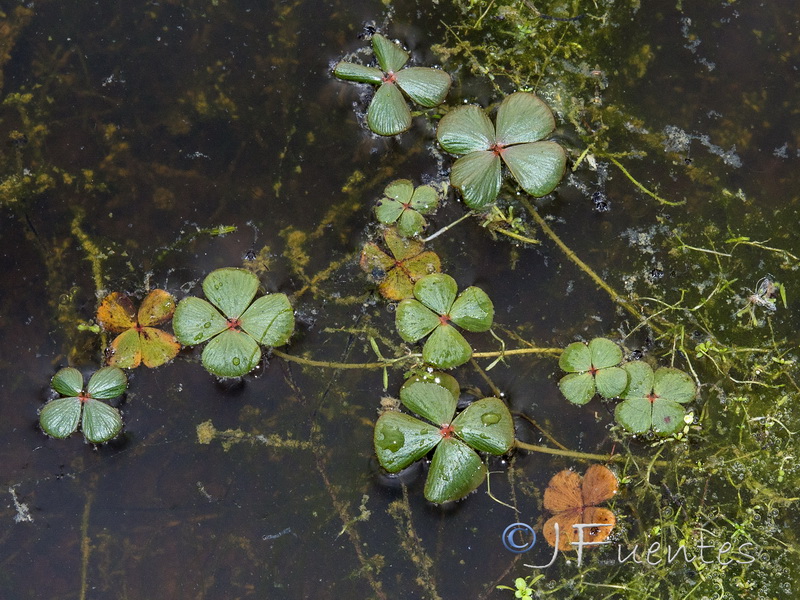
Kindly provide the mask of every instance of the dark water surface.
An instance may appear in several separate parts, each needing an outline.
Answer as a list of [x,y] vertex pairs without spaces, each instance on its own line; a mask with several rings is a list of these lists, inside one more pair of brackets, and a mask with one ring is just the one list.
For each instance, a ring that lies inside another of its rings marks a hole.
[[[364,46],[365,23],[373,22],[407,45],[418,64],[442,64],[429,47],[447,41],[446,27],[487,22],[501,29],[506,9],[529,10],[527,2],[479,3],[464,12],[446,2],[302,2],[220,1],[3,4],[0,221],[0,395],[0,494],[0,595],[4,598],[95,599],[182,598],[507,598],[514,594],[493,590],[550,559],[544,544],[518,559],[499,540],[506,524],[541,520],[541,492],[555,471],[586,464],[566,457],[519,452],[510,460],[491,459],[492,493],[518,510],[496,503],[483,488],[463,501],[444,509],[423,501],[424,476],[405,486],[380,478],[372,453],[373,426],[383,391],[381,370],[311,368],[274,357],[240,383],[217,382],[200,367],[198,351],[185,350],[168,366],[133,371],[123,404],[124,434],[97,448],[76,436],[50,440],[36,424],[52,375],[63,365],[94,371],[103,359],[100,337],[76,327],[93,319],[101,293],[163,287],[181,299],[213,268],[242,265],[249,252],[264,260],[263,288],[292,295],[299,327],[286,351],[305,358],[350,362],[374,361],[366,335],[373,335],[388,355],[401,351],[390,308],[374,296],[356,261],[363,242],[375,232],[370,208],[390,178],[439,179],[451,160],[435,151],[433,128],[422,119],[396,140],[367,135],[356,113],[366,109],[367,91],[332,79],[329,69],[339,58]],[[655,2],[573,22],[539,19],[559,35],[602,30],[597,46],[559,64],[566,74],[596,68],[603,73],[577,92],[545,75],[538,91],[558,108],[568,93],[603,106],[609,152],[640,152],[623,160],[638,180],[682,207],[661,206],[601,157],[598,171],[583,167],[538,206],[570,248],[625,296],[677,303],[682,288],[696,304],[723,278],[735,279],[709,317],[685,318],[686,333],[712,331],[731,344],[769,348],[790,364],[797,356],[800,117],[797,110],[800,18],[793,3]],[[795,368],[774,387],[736,387],[707,360],[692,363],[705,385],[695,409],[700,427],[674,453],[696,466],[723,456],[720,468],[689,501],[673,496],[673,485],[629,471],[631,486],[615,507],[628,542],[648,529],[658,507],[680,512],[684,502],[726,514],[727,501],[771,524],[755,536],[763,550],[750,576],[739,567],[737,579],[753,584],[748,593],[708,577],[695,565],[676,564],[665,581],[638,592],[625,587],[646,564],[618,568],[612,553],[593,561],[583,589],[574,564],[560,563],[547,571],[541,594],[570,579],[553,597],[795,597],[798,523],[796,442],[798,390],[788,384]],[[619,338],[638,325],[538,231],[541,246],[514,247],[469,221],[432,244],[460,286],[479,285],[491,296],[508,347],[520,347],[513,334],[545,348],[602,335]],[[559,394],[555,359],[514,357],[490,371],[491,383],[469,365],[456,372],[462,386],[490,396],[495,384],[516,412],[528,415],[570,450],[591,453],[621,452],[610,405],[569,406]],[[790,303],[751,328],[737,313],[761,276],[784,282]],[[456,84],[448,102],[498,99],[491,85],[451,57]],[[752,427],[780,420],[749,448],[724,397],[749,396]],[[664,359],[675,343],[640,327],[625,345]],[[541,13],[563,17],[602,12],[591,2],[536,4]],[[576,160],[586,142],[561,113],[559,134]],[[464,213],[452,194],[432,222],[439,228]],[[768,486],[755,463],[786,469],[780,486]],[[659,449],[634,441],[628,450],[646,465]],[[539,431],[520,419],[518,438],[548,445]],[[227,434],[199,444],[197,427],[208,422]],[[499,344],[485,333],[468,338],[477,350],[498,350]],[[637,493],[651,484],[659,501],[643,506]],[[595,191],[609,199],[610,212],[594,211]],[[721,253],[675,250],[676,231],[685,244]],[[389,372],[390,395],[402,384],[402,369]],[[717,451],[739,445],[749,453],[728,459]],[[762,244],[738,246],[726,241],[739,235]],[[317,283],[311,278],[332,265],[332,272]],[[235,232],[216,236],[218,226],[234,226]],[[658,301],[639,300],[656,312]]]

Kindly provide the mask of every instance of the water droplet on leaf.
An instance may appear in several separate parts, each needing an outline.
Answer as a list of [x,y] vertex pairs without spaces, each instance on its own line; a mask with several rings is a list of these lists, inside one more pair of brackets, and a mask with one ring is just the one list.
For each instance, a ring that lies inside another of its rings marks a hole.
[[240,363],[240,359],[238,357],[234,357],[232,360],[232,364],[237,367]]
[[404,445],[405,438],[402,432],[398,429],[387,429],[383,431],[383,440],[379,441],[378,444],[381,448],[393,452],[397,451]]
[[497,413],[489,412],[482,415],[481,419],[484,425],[491,425],[495,424],[499,422],[501,418]]

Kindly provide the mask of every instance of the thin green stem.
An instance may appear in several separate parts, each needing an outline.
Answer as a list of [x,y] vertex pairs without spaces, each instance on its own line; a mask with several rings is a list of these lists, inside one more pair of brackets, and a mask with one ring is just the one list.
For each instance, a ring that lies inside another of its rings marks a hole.
[[617,462],[624,459],[624,455],[607,455],[587,453],[577,451],[565,450],[530,444],[515,440],[514,447],[524,450],[579,459],[589,461]]
[[669,201],[662,198],[647,188],[632,176],[622,164],[615,158],[609,155],[602,155],[609,160],[639,189],[646,194],[663,204],[671,206],[679,206],[685,204],[685,201],[677,202]]

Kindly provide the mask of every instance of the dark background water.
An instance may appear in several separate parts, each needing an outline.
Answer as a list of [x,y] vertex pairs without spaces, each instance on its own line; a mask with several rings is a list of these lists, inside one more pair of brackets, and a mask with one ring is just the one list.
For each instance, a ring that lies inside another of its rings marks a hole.
[[[333,261],[343,261],[332,277],[295,299],[299,330],[286,351],[316,359],[356,362],[374,360],[362,330],[378,331],[382,347],[397,343],[390,310],[368,298],[371,285],[358,270],[356,255],[370,232],[371,205],[390,177],[438,178],[443,167],[431,158],[433,130],[420,120],[396,141],[367,135],[355,114],[367,106],[363,91],[330,78],[331,64],[363,45],[364,24],[373,20],[403,41],[422,65],[437,62],[427,49],[445,36],[441,21],[463,17],[446,3],[398,2],[388,14],[381,2],[222,2],[37,3],[29,14],[5,3],[9,55],[3,67],[2,148],[5,190],[27,176],[49,175],[56,182],[39,190],[30,182],[3,196],[0,229],[2,286],[0,364],[0,479],[2,483],[0,589],[7,598],[474,598],[512,580],[519,565],[500,543],[501,530],[512,521],[537,522],[541,491],[556,470],[579,465],[565,458],[517,454],[513,474],[493,476],[493,493],[518,507],[518,512],[496,503],[482,490],[446,510],[423,502],[421,476],[404,493],[377,477],[372,452],[372,428],[382,390],[380,371],[312,369],[274,359],[240,385],[220,384],[201,369],[198,352],[187,350],[166,367],[131,372],[122,438],[95,449],[76,434],[67,440],[49,439],[35,425],[53,373],[67,363],[93,371],[103,357],[98,339],[75,328],[93,317],[98,300],[79,229],[101,249],[103,290],[141,293],[148,284],[184,296],[213,268],[241,265],[250,250],[269,256],[269,270],[260,274],[266,289],[294,294]],[[657,267],[667,275],[648,287],[654,296],[709,277],[658,249],[652,253],[628,242],[642,232],[656,248],[663,224],[696,224],[691,243],[705,247],[738,232],[798,253],[798,17],[790,3],[705,3],[679,8],[672,2],[651,2],[609,27],[611,44],[591,58],[609,77],[603,100],[638,118],[614,138],[617,149],[647,148],[648,158],[636,164],[638,177],[672,200],[688,200],[682,209],[661,208],[618,173],[585,189],[565,183],[542,212],[554,216],[562,239],[616,287]],[[562,346],[579,336],[610,335],[631,327],[606,297],[550,244],[520,249],[494,241],[472,221],[435,243],[446,269],[463,286],[479,285],[494,299],[499,324],[542,346]],[[490,372],[513,409],[530,415],[572,450],[608,453],[614,444],[605,435],[612,418],[605,406],[565,407],[554,382],[560,374],[553,359],[513,359]],[[735,275],[744,288],[772,271],[785,281],[796,281],[795,269],[756,249],[746,251]],[[678,162],[645,146],[643,128],[659,134],[669,125],[691,135]],[[199,445],[195,428],[210,419],[218,430],[238,429],[250,436],[226,450],[219,440]],[[773,322],[778,336],[797,348],[796,324],[785,312]],[[648,41],[647,76],[638,78],[631,50]],[[451,197],[434,220],[438,227],[457,217],[462,209]],[[465,370],[458,379],[488,395],[492,391],[476,371]],[[489,88],[460,72],[461,89],[485,97]],[[591,190],[606,192],[613,210],[593,212]],[[220,224],[238,228],[226,237],[192,233]],[[469,338],[481,351],[498,349],[486,336]],[[537,431],[520,424],[519,437],[541,443]],[[18,110],[7,99],[27,92],[33,97]],[[549,553],[540,548],[525,559],[541,565]],[[390,372],[390,394],[402,383],[401,371]],[[710,238],[700,229],[711,222],[719,228]]]

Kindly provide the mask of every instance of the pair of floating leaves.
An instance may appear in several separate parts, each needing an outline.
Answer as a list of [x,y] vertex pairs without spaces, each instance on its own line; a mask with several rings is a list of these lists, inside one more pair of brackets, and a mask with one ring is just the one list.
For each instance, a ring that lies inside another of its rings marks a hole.
[[109,366],[100,369],[93,374],[84,389],[83,375],[75,368],[65,368],[58,371],[52,380],[52,388],[63,397],[49,401],[40,411],[40,425],[46,433],[56,438],[66,438],[77,430],[79,422],[85,438],[92,443],[103,443],[113,438],[121,431],[123,424],[121,416],[117,409],[101,401],[113,399],[123,394],[127,386],[127,379],[123,371],[117,367]]
[[179,351],[181,346],[174,336],[156,328],[172,318],[176,305],[174,298],[166,290],[154,289],[146,296],[137,311],[128,296],[115,292],[105,297],[97,311],[97,321],[108,331],[120,334],[111,343],[108,364],[123,368],[136,368],[142,363],[148,367],[157,367],[173,359]]
[[566,398],[572,403],[581,405],[590,401],[596,393],[607,399],[617,397],[625,391],[628,383],[628,374],[618,366],[623,360],[623,352],[617,344],[605,338],[594,338],[588,345],[582,342],[576,342],[568,345],[559,357],[559,367],[568,373],[559,382],[559,387]]
[[[615,516],[611,510],[595,506],[614,496],[619,488],[616,477],[607,467],[600,465],[591,465],[582,478],[576,472],[569,470],[563,470],[552,477],[544,494],[544,508],[555,514],[544,523],[543,534],[549,545],[554,548],[558,542],[558,549],[564,551],[576,549],[571,543],[579,541],[578,530],[573,527],[578,524],[597,524],[602,526],[583,529],[583,543],[600,543],[609,536],[616,522]],[[554,528],[558,523],[558,537]]]
[[657,435],[664,436],[676,433],[684,426],[685,409],[682,405],[693,400],[696,395],[696,386],[691,377],[681,370],[669,367],[662,367],[654,371],[647,363],[640,361],[633,361],[622,366],[628,375],[629,381],[627,388],[622,396],[624,400],[615,408],[615,418],[625,429],[633,433],[644,433],[652,429]]
[[441,266],[439,256],[432,251],[425,251],[422,241],[402,238],[393,227],[384,231],[384,240],[391,254],[387,254],[375,243],[367,243],[363,248],[360,260],[360,267],[368,273],[373,280],[379,281],[378,292],[389,300],[402,300],[413,296],[414,283],[425,276],[440,271]]
[[496,128],[481,107],[473,105],[460,107],[446,114],[438,126],[437,139],[444,150],[460,157],[453,164],[450,177],[452,185],[461,190],[465,202],[470,208],[479,209],[495,201],[501,186],[501,160],[506,165],[523,190],[534,196],[543,196],[554,190],[565,173],[566,157],[564,149],[554,141],[540,141],[555,129],[555,119],[549,107],[533,93],[517,92],[505,98],[497,111]]
[[370,104],[367,113],[367,125],[374,133],[385,136],[397,135],[410,128],[412,119],[410,110],[403,93],[415,103],[427,108],[435,107],[443,102],[450,88],[451,80],[450,75],[441,70],[423,67],[412,67],[404,68],[409,59],[409,54],[381,34],[375,33],[372,38],[373,50],[380,68],[369,67],[358,64],[341,61],[334,67],[334,75],[341,79],[380,86]]
[[487,294],[477,287],[469,287],[457,296],[457,284],[453,278],[445,274],[432,274],[418,280],[413,289],[414,298],[401,301],[396,310],[396,326],[401,337],[407,342],[415,342],[430,334],[423,347],[423,361],[439,368],[452,368],[467,362],[472,354],[471,346],[453,324],[472,332],[484,332],[492,326],[494,311],[493,305]]
[[414,189],[412,182],[406,179],[392,181],[385,189],[384,197],[379,200],[375,209],[376,216],[379,221],[387,225],[396,224],[398,233],[405,237],[410,237],[420,234],[427,224],[423,215],[427,214],[435,209],[438,203],[438,192],[429,185],[423,185]]
[[279,346],[286,343],[294,330],[294,314],[288,299],[284,294],[268,294],[253,301],[259,286],[259,279],[249,271],[235,268],[222,268],[212,272],[203,280],[202,287],[208,301],[195,297],[187,297],[180,301],[174,314],[173,327],[178,340],[184,345],[193,346],[208,341],[202,353],[202,363],[208,371],[221,377],[240,377],[256,367],[261,357],[260,345]]
[[439,503],[460,499],[478,487],[486,477],[486,468],[476,450],[497,455],[506,453],[514,444],[514,430],[512,417],[506,405],[499,398],[485,398],[474,402],[454,418],[460,391],[459,385],[453,377],[443,373],[431,373],[410,378],[400,390],[400,399],[403,405],[430,422],[425,422],[405,413],[394,411],[385,412],[377,421],[374,433],[375,452],[382,467],[391,472],[397,472],[423,457],[431,450],[435,448],[424,491],[425,498],[432,502]]

